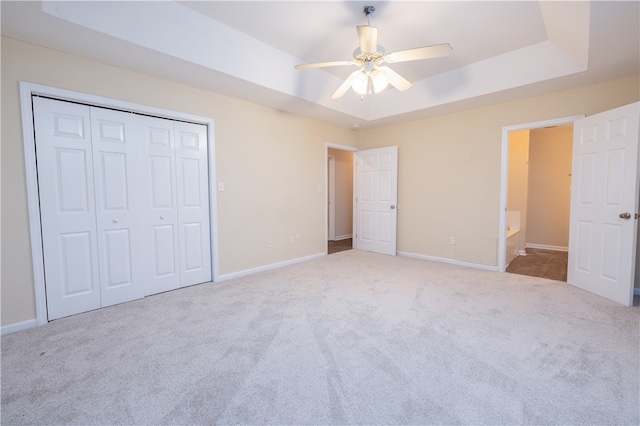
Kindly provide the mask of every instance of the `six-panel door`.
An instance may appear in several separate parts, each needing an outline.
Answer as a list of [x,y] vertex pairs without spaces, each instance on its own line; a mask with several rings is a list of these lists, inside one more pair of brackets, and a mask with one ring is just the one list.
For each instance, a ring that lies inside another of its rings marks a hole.
[[356,194],[357,229],[356,236],[356,248],[391,255],[396,255],[397,194],[398,149],[396,146],[361,151],[357,152]]
[[144,297],[144,268],[145,246],[142,233],[140,212],[142,205],[139,198],[143,190],[137,175],[139,145],[142,142],[136,116],[130,113],[91,107],[90,111],[94,169],[94,179],[96,202],[96,219],[102,306],[107,306]]
[[143,195],[144,205],[144,230],[150,257],[146,280],[146,294],[153,294],[179,288],[180,282],[178,224],[176,190],[175,142],[173,122],[159,118],[145,117],[143,121],[144,125],[144,144],[146,152],[146,159],[143,165],[144,174],[142,178],[147,190]]
[[574,145],[568,269],[568,283],[628,306],[633,303],[634,265],[637,238],[638,186],[638,138],[640,123],[640,102],[586,117],[574,123]]
[[89,108],[85,106],[55,101],[43,98],[33,98],[34,115],[38,118],[34,122],[41,213],[41,222],[48,315],[52,319],[87,311],[101,306],[97,236],[95,221],[95,203],[93,179],[94,175]]
[[53,319],[143,297],[150,294],[211,280],[211,267],[206,126],[180,122],[176,129],[175,121],[42,98],[33,97],[36,140],[48,318]]
[[178,221],[180,249],[180,273],[182,286],[197,284],[210,279],[211,275],[211,262],[210,239],[202,237],[210,235],[209,211],[208,204],[209,200],[208,191],[207,147],[206,130],[203,126],[184,122],[175,122],[177,175]]

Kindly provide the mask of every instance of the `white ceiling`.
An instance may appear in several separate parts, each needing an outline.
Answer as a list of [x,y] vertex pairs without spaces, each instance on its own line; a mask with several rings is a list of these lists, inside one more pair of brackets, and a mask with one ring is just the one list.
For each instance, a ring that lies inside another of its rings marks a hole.
[[[357,125],[362,128],[391,124],[632,75],[640,74],[640,2],[470,1],[368,1],[180,1],[103,2],[99,1],[1,2],[1,14],[3,35],[295,113],[350,127]],[[407,91],[399,92],[392,88],[363,99],[352,91],[336,101],[329,97],[355,68],[350,66],[307,70],[294,70],[296,64],[350,59],[358,43],[355,26],[367,23],[363,8],[370,3],[377,9],[371,17],[371,25],[378,27],[380,44],[389,52],[442,43],[450,43],[454,50],[448,57],[389,65],[415,85]]]

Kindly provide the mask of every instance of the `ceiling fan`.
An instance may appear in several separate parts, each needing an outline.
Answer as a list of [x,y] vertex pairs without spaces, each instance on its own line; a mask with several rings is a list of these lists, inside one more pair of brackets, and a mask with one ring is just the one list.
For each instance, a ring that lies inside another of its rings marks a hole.
[[398,90],[403,91],[408,89],[412,86],[410,82],[387,66],[381,64],[386,63],[395,63],[448,56],[453,48],[447,43],[388,53],[382,46],[377,44],[377,28],[370,25],[370,16],[375,10],[375,6],[364,6],[364,12],[367,17],[367,25],[356,26],[360,45],[354,51],[352,60],[348,60],[296,65],[295,69],[305,69],[349,65],[355,65],[360,68],[349,76],[330,98],[339,99],[351,87],[361,95],[377,93],[385,89],[389,83]]

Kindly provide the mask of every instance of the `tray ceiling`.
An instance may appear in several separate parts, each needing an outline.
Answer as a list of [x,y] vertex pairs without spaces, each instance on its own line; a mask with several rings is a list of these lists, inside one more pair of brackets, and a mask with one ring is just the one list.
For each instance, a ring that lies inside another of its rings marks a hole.
[[[74,1],[20,2],[2,1],[2,34],[11,37],[111,64],[348,127],[358,126],[362,128],[385,125],[632,75],[640,74],[640,2],[573,2],[395,1],[323,1],[317,2],[273,1],[154,1],[128,2]],[[365,3],[377,7],[370,24],[378,28],[379,42],[389,52],[440,43],[450,43],[454,50],[448,57],[389,65],[413,83],[412,88],[402,93],[390,88],[381,93],[362,98],[351,90],[340,99],[331,100],[330,96],[355,67],[337,67],[295,71],[294,64],[350,59],[358,43],[355,26],[367,23],[363,10]]]

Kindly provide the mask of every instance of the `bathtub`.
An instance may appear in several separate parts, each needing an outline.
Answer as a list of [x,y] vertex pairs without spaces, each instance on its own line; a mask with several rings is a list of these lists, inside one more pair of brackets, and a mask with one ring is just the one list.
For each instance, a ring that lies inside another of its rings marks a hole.
[[506,267],[514,259],[519,256],[520,236],[520,229],[508,229],[506,235]]
[[507,214],[506,248],[506,266],[508,266],[511,261],[520,255],[520,211],[508,211]]

